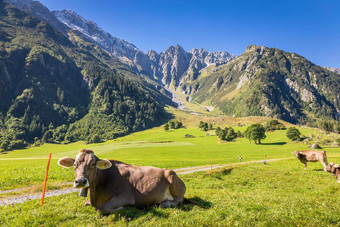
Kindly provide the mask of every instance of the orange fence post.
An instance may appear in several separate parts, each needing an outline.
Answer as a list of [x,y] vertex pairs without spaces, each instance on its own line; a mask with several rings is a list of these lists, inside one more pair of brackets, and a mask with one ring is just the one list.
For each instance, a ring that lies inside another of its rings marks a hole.
[[210,174],[212,178],[213,175],[213,161],[211,159],[211,173]]
[[47,181],[49,168],[51,157],[52,153],[49,153],[49,157],[46,170],[44,183],[42,196],[41,201],[41,206],[43,205],[44,201],[45,194]]

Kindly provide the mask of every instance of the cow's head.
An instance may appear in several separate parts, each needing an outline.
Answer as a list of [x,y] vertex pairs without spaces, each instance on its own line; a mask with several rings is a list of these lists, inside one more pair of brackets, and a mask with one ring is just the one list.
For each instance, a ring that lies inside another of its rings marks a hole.
[[301,151],[297,151],[297,149],[294,153],[297,159],[300,159],[301,157],[302,152]]
[[332,163],[328,163],[328,164],[325,168],[325,169],[328,173],[329,171],[334,177],[335,173],[334,163],[330,162]]
[[336,164],[332,167],[334,168],[334,172],[336,176],[338,184],[339,182],[340,184],[340,168],[339,164]]
[[97,168],[100,169],[107,169],[111,167],[112,165],[110,161],[103,159],[99,159],[99,158],[95,156],[93,151],[88,149],[82,149],[79,153],[75,158],[75,159],[65,157],[60,159],[57,164],[63,167],[68,168],[69,168],[73,166],[75,171],[75,176],[74,187],[77,188],[88,188],[90,185],[95,179]]

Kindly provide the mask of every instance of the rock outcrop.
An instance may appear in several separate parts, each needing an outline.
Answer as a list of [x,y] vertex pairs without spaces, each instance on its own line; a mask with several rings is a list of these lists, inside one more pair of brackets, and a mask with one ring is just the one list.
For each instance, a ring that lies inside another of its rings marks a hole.
[[208,67],[203,77],[199,75],[197,79],[192,81],[187,81],[179,86],[182,92],[195,102],[200,103],[207,103],[212,106],[216,107],[226,114],[231,115],[240,116],[263,115],[281,119],[294,123],[299,122],[303,123],[309,118],[305,113],[310,113],[318,117],[330,117],[334,119],[339,115],[340,105],[339,97],[340,89],[340,76],[314,64],[296,53],[290,53],[274,48],[270,48],[262,46],[249,45],[244,53],[229,63],[219,66]]

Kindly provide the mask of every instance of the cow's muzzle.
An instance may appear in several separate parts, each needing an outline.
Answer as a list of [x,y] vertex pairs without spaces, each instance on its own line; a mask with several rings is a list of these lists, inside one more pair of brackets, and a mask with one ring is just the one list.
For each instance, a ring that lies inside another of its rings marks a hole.
[[74,188],[88,188],[90,186],[89,183],[88,179],[86,178],[78,178],[80,179],[76,179],[74,182]]

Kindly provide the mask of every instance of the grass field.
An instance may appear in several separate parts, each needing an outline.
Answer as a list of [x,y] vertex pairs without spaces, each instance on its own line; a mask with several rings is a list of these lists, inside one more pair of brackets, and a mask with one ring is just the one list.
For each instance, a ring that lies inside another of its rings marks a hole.
[[[212,159],[214,164],[239,163],[237,158],[240,154],[246,161],[263,160],[265,155],[268,159],[285,158],[289,159],[271,162],[267,165],[258,163],[228,167],[214,173],[212,178],[205,172],[185,175],[181,175],[187,186],[186,197],[195,201],[197,205],[185,204],[178,208],[162,209],[156,206],[143,209],[129,208],[109,216],[102,216],[92,208],[83,206],[84,198],[78,197],[76,193],[46,199],[46,205],[39,207],[39,201],[35,200],[11,206],[0,207],[0,225],[43,225],[47,226],[62,225],[127,225],[233,225],[310,225],[315,226],[340,224],[340,216],[338,210],[340,199],[340,186],[329,173],[319,171],[323,166],[319,163],[308,164],[308,171],[303,171],[303,165],[290,154],[295,150],[307,150],[307,144],[291,142],[287,139],[284,131],[269,132],[262,145],[256,145],[241,137],[232,142],[222,142],[214,135],[214,131],[202,132],[195,127],[200,119],[197,115],[187,121],[187,128],[165,131],[160,127],[133,134],[100,144],[85,144],[81,142],[65,145],[47,144],[37,147],[0,154],[0,190],[31,187],[38,191],[43,181],[49,151],[53,153],[49,175],[49,189],[58,188],[58,184],[75,180],[73,170],[61,168],[57,164],[58,159],[65,156],[73,157],[84,147],[92,149],[99,158],[115,159],[137,165],[149,165],[168,168],[209,165]],[[203,117],[205,121],[214,122],[216,126],[233,126],[235,130],[245,131],[246,126],[237,127],[242,120],[228,117],[222,118],[209,117]],[[323,146],[329,161],[340,163],[340,147]],[[334,138],[340,135],[331,134],[327,135],[315,129],[299,128],[302,134],[319,136],[319,140]],[[265,122],[266,118],[248,118],[242,122]],[[178,119],[187,119],[187,113],[181,113]],[[185,138],[186,134],[194,135],[194,138]],[[13,195],[28,192],[27,191],[11,193]],[[66,185],[59,187],[71,187]],[[0,194],[0,198],[5,196]]]
[[40,207],[39,201],[35,200],[12,206],[0,207],[1,218],[0,225],[29,226],[53,226],[57,225],[68,226],[90,225],[91,226],[112,225],[125,226],[123,225],[138,226],[142,225],[153,226],[173,225],[178,226],[200,226],[204,225],[221,226],[231,225],[250,226],[258,225],[263,226],[316,226],[339,225],[340,221],[339,211],[340,193],[339,186],[329,174],[319,170],[321,166],[316,164],[306,171],[294,160],[286,160],[263,165],[262,163],[238,166],[227,168],[214,173],[213,177],[204,172],[197,173],[181,176],[187,187],[186,197],[197,203],[195,204],[185,204],[176,208],[163,209],[157,206],[147,207],[143,209],[129,208],[119,211],[109,216],[104,216],[97,212],[91,207],[84,207],[85,199],[80,197],[75,193],[46,199],[45,206]]

